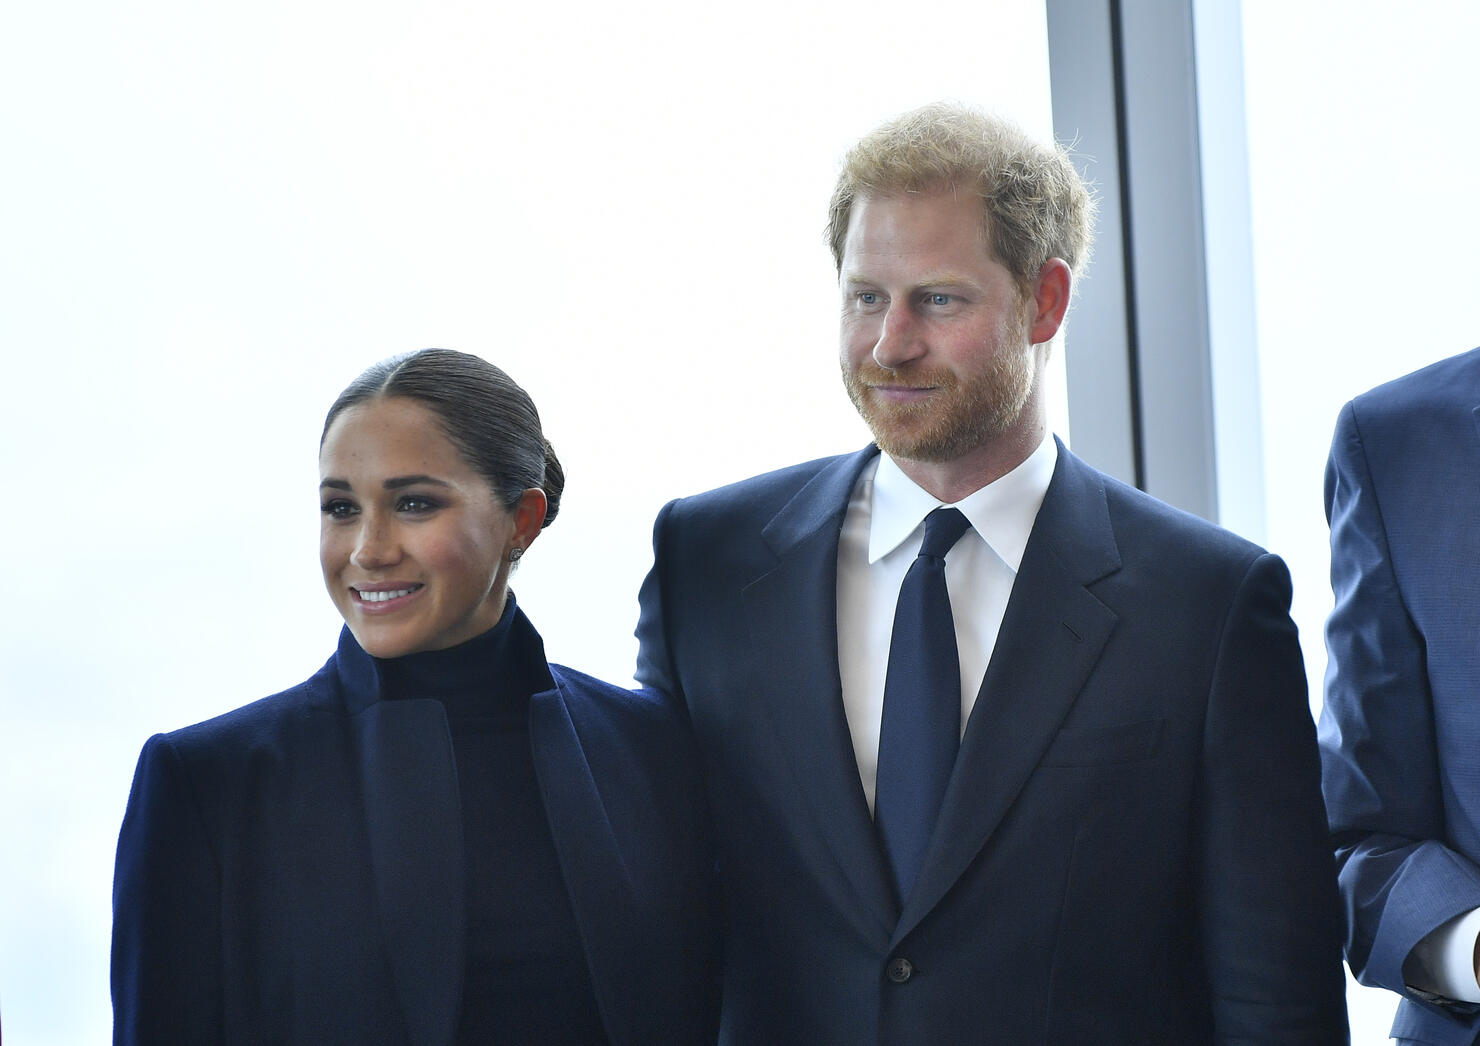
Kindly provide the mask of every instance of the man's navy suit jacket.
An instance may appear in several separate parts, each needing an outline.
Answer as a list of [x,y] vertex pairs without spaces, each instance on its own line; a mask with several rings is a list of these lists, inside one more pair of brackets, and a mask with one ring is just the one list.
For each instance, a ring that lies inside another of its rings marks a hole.
[[655,524],[655,563],[641,593],[639,680],[686,700],[700,744],[716,818],[728,922],[721,1042],[747,1044],[1060,1044],[1339,1043],[1347,1041],[1334,869],[1325,834],[1316,745],[1284,564],[1251,544],[1105,477],[1060,448],[1058,464],[1030,538],[917,885],[899,906],[863,795],[841,698],[836,637],[837,547],[850,490],[876,450],[812,462],[667,505]]
[[1339,415],[1326,475],[1326,502],[1331,531],[1331,573],[1335,604],[1327,628],[1329,663],[1320,733],[1325,787],[1348,922],[1347,958],[1360,981],[1404,993],[1391,1033],[1396,1037],[1445,1046],[1480,1042],[1480,1014],[1474,1006],[1434,998],[1405,986],[1402,967],[1414,945],[1442,923],[1480,905],[1480,352],[1479,348],[1405,376],[1353,399]]
[[[259,1043],[451,1044],[456,1031],[465,956],[464,845],[457,777],[444,707],[435,699],[380,701],[376,666],[345,630],[337,654],[305,684],[198,725],[150,739],[142,753],[119,843],[114,895],[113,992],[117,1043]],[[713,1042],[717,967],[711,911],[713,856],[691,740],[681,715],[652,693],[635,694],[552,664],[553,688],[533,696],[529,725],[537,778],[610,1042],[634,1045]],[[519,613],[514,627],[534,632]]]

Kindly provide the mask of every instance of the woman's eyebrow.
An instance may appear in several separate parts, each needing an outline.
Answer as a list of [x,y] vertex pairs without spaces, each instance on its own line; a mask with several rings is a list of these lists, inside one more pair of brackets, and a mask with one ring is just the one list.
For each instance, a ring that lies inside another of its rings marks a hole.
[[[425,484],[448,488],[452,486],[449,482],[426,474],[416,474],[406,476],[389,478],[383,481],[383,488],[389,490],[395,490],[414,485]],[[333,477],[321,479],[320,488],[329,488],[338,490],[351,491],[353,486],[346,480]]]
[[409,486],[421,484],[428,484],[443,487],[451,487],[450,483],[432,476],[424,474],[417,474],[386,479],[383,483],[383,487],[388,490],[400,489]]

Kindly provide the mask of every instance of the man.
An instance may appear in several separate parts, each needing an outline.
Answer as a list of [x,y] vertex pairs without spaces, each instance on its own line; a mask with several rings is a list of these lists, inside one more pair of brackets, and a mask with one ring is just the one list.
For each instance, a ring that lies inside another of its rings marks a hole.
[[1327,627],[1329,663],[1320,732],[1326,793],[1347,915],[1346,957],[1360,981],[1404,994],[1390,1034],[1401,1041],[1443,1045],[1480,1043],[1480,987],[1475,972],[1480,927],[1480,542],[1480,349],[1425,368],[1354,398],[1339,415],[1327,469],[1325,488],[1335,605]]
[[850,152],[832,202],[830,234],[842,292],[843,381],[877,442],[859,453],[799,465],[665,506],[655,525],[655,563],[641,593],[639,679],[686,702],[704,754],[729,909],[722,1041],[741,1044],[1332,1043],[1346,1041],[1334,878],[1319,792],[1318,762],[1284,565],[1258,548],[1111,480],[1076,459],[1047,433],[1042,373],[1089,245],[1090,199],[1067,159],[1001,122],[968,111],[932,106],[882,127]]

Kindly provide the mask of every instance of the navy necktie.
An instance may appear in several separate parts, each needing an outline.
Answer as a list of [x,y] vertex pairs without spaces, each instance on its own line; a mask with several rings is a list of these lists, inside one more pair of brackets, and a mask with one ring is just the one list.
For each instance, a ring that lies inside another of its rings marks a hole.
[[900,901],[903,905],[917,877],[959,747],[961,686],[957,645],[945,577],[945,555],[971,525],[958,509],[940,508],[926,516],[924,541],[902,584],[897,603],[886,674],[876,782],[875,821],[895,877]]

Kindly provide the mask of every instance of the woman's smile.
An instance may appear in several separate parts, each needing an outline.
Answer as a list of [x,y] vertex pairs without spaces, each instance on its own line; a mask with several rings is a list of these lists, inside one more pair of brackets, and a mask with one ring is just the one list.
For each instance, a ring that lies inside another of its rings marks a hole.
[[405,584],[397,583],[388,587],[380,585],[351,585],[350,590],[357,605],[365,612],[385,612],[398,609],[407,605],[411,597],[423,591],[426,586],[419,584]]

